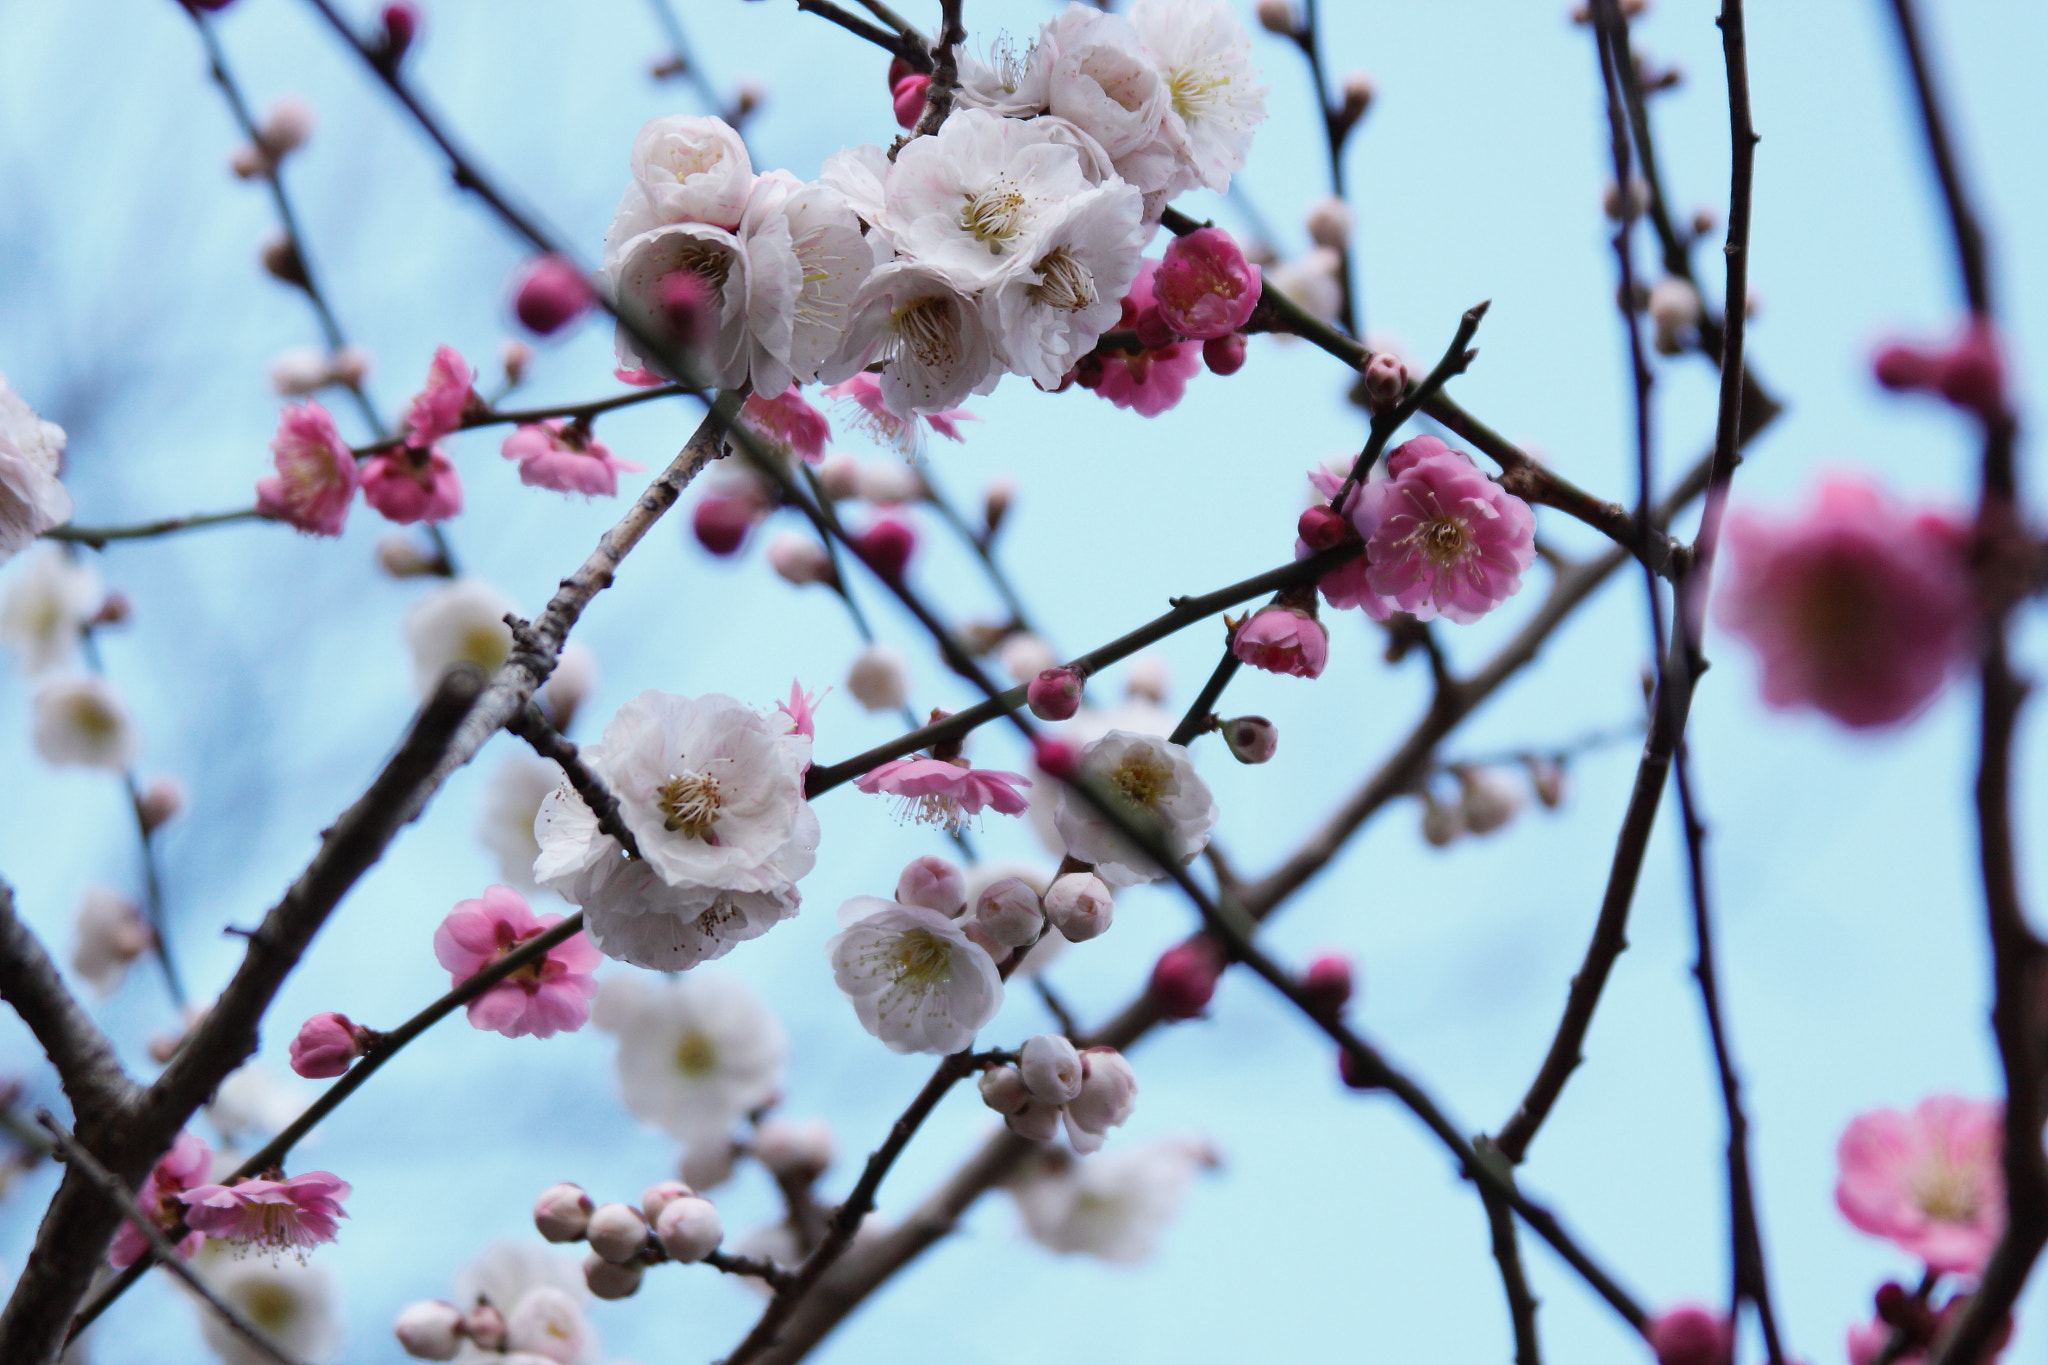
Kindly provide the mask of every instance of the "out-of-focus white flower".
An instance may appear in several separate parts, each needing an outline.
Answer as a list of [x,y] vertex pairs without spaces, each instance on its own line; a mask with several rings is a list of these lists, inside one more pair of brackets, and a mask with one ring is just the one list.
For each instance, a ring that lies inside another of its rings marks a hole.
[[1027,632],[1018,632],[1007,635],[997,649],[997,660],[1015,682],[1026,683],[1043,671],[1060,666],[1062,662],[1043,639]]
[[899,653],[887,645],[875,643],[867,646],[850,667],[846,682],[847,691],[869,712],[895,710],[907,703],[909,692],[908,667]]
[[887,410],[901,418],[950,410],[971,394],[991,392],[1002,373],[979,300],[944,270],[915,260],[899,260],[875,270],[864,283],[851,308],[841,350],[819,373],[828,383],[844,380],[874,363],[881,363],[880,393]]
[[[1126,672],[1126,695],[1132,705],[1147,705],[1154,708],[1163,707],[1171,690],[1171,668],[1163,656],[1156,654],[1144,654],[1133,660]],[[1170,719],[1166,730],[1155,730],[1149,726],[1116,725],[1112,728],[1132,729],[1140,733],[1169,734],[1173,723]]]
[[1140,267],[1144,233],[1138,229],[1144,209],[1142,194],[1133,186],[1117,181],[1072,196],[1020,257],[1018,267],[992,287],[997,351],[1007,368],[1051,390],[1119,319],[1122,301]]
[[750,988],[736,978],[692,973],[657,985],[634,977],[612,976],[601,981],[592,1016],[593,1023],[620,1038],[617,1066],[623,1096],[630,1110],[687,1143],[723,1141],[740,1118],[772,1100],[780,1089],[788,1043],[781,1025]]
[[464,578],[429,591],[410,611],[403,631],[412,656],[415,688],[421,697],[431,696],[443,672],[460,661],[475,664],[489,675],[497,672],[511,652],[512,636],[503,619],[513,605],[491,585],[478,578]]
[[250,1061],[224,1078],[204,1112],[227,1145],[241,1147],[252,1145],[255,1139],[272,1137],[295,1121],[311,1102],[305,1088],[261,1061]]
[[[208,1241],[190,1262],[204,1283],[223,1300],[237,1308],[289,1358],[311,1365],[321,1365],[335,1358],[342,1338],[335,1278],[325,1265],[305,1263],[288,1258],[237,1258],[216,1241]],[[225,1365],[272,1365],[272,1361],[229,1328],[210,1307],[194,1299],[203,1341]]]
[[809,1181],[822,1174],[833,1163],[834,1141],[830,1124],[824,1120],[792,1121],[772,1118],[759,1125],[751,1145],[752,1153],[772,1175],[784,1180]]
[[1338,277],[1343,263],[1336,251],[1319,245],[1307,253],[1273,267],[1265,272],[1264,278],[1270,286],[1293,301],[1313,317],[1325,322],[1332,322],[1342,307],[1342,292]]
[[1657,349],[1672,353],[1679,349],[1686,334],[1699,320],[1701,315],[1701,300],[1696,288],[1684,279],[1669,276],[1651,287],[1647,301],[1647,312],[1653,323]]
[[953,1053],[970,1045],[976,1033],[995,1015],[1003,999],[1002,982],[994,960],[946,915],[922,907],[904,906],[875,897],[854,897],[840,911],[841,932],[827,941],[826,950],[837,984],[853,1004],[863,1027],[895,1052]]
[[498,1312],[505,1325],[505,1351],[524,1355],[505,1354],[465,1341],[455,1359],[479,1365],[509,1365],[516,1360],[553,1362],[557,1365],[595,1365],[601,1351],[597,1336],[585,1318],[589,1297],[580,1268],[580,1256],[552,1252],[528,1243],[496,1242],[455,1276],[455,1304],[472,1313],[485,1305]]
[[489,781],[477,830],[478,839],[496,857],[500,880],[526,893],[540,889],[532,870],[541,849],[533,831],[542,802],[565,779],[557,764],[525,754],[514,754],[499,766]]
[[1524,800],[1519,786],[1498,771],[1486,768],[1464,766],[1456,771],[1461,787],[1459,804],[1463,827],[1471,833],[1482,835],[1503,828],[1519,811]]
[[74,945],[70,965],[104,998],[120,987],[130,963],[150,949],[156,940],[153,929],[133,901],[109,889],[95,886],[86,889],[74,919]]
[[1269,88],[1257,83],[1249,38],[1226,0],[1136,0],[1129,19],[1162,74],[1167,92],[1165,118],[1166,133],[1201,183],[1219,193],[1228,189],[1232,175],[1245,164],[1256,126],[1267,118],[1263,100]]
[[[733,1255],[771,1261],[786,1267],[796,1266],[804,1257],[804,1248],[795,1231],[786,1221],[760,1227],[742,1236],[733,1247]],[[773,1291],[764,1280],[753,1277],[741,1277],[742,1283],[765,1297]]]
[[563,645],[553,670],[540,691],[556,730],[567,732],[582,704],[597,687],[599,672],[595,654],[579,642],[572,641]]
[[[1169,853],[1183,864],[1202,850],[1218,813],[1209,789],[1195,771],[1185,748],[1153,736],[1113,730],[1081,753],[1078,772],[1142,828],[1149,827]],[[1127,840],[1088,802],[1063,788],[1054,820],[1070,855],[1094,865],[1096,875],[1111,886],[1126,886],[1159,879],[1167,874],[1141,850]]]
[[1012,1189],[1029,1237],[1057,1253],[1091,1255],[1111,1262],[1134,1263],[1148,1259],[1156,1250],[1160,1236],[1178,1212],[1196,1170],[1219,1164],[1213,1146],[1195,1138],[1170,1138],[1078,1161],[1053,1158]]
[[1319,246],[1341,251],[1348,243],[1355,228],[1355,218],[1346,201],[1336,195],[1326,195],[1312,205],[1305,218],[1305,227],[1312,242]]
[[68,665],[76,654],[85,625],[99,609],[106,594],[98,574],[91,566],[76,562],[53,545],[31,554],[0,601],[0,635],[25,673],[34,674]]
[[46,530],[70,520],[73,501],[59,479],[67,434],[57,425],[40,419],[0,374],[0,561],[10,558]]
[[33,742],[38,753],[51,764],[96,767],[121,773],[133,765],[140,747],[140,738],[124,702],[110,683],[97,676],[56,677],[39,686],[33,701]]

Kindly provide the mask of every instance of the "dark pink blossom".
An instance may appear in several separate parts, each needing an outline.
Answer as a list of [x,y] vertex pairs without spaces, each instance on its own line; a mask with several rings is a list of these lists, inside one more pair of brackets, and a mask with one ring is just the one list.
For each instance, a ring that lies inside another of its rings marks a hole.
[[1644,1327],[1644,1335],[1650,1344],[1659,1365],[1727,1365],[1732,1360],[1733,1336],[1727,1317],[1698,1304],[1682,1303],[1652,1317]]
[[[588,1019],[596,984],[591,974],[602,957],[586,935],[580,932],[549,949],[545,956],[516,970],[467,1004],[468,1019],[474,1027],[514,1037],[529,1035],[546,1038],[558,1032],[579,1030]],[[459,901],[434,934],[435,957],[451,974],[451,984],[457,986],[561,921],[561,915],[534,916],[525,899],[510,887],[492,885],[481,898]]]
[[290,1045],[290,1065],[296,1074],[309,1079],[324,1079],[343,1075],[362,1052],[370,1033],[339,1013],[325,1012],[313,1016],[304,1023]]
[[1851,477],[1825,481],[1808,511],[1787,522],[1733,513],[1726,522],[1729,570],[1715,610],[1719,625],[1744,638],[1760,656],[1764,700],[1776,708],[1811,705],[1853,728],[1877,727],[1905,720],[1929,704],[1968,655],[1974,638],[1972,588],[1966,561],[1966,531],[1942,515],[1899,508],[1872,485]]
[[1328,634],[1312,613],[1282,604],[1261,608],[1231,634],[1230,650],[1239,660],[1259,669],[1287,675],[1314,678],[1320,675],[1327,661]]
[[1249,262],[1235,240],[1224,229],[1202,228],[1176,238],[1166,247],[1152,283],[1160,319],[1179,336],[1199,340],[1219,339],[1236,331],[1247,322],[1261,295],[1260,267]]
[[798,387],[793,385],[772,399],[750,394],[742,409],[740,424],[767,445],[811,464],[821,463],[832,433],[825,415],[803,398]]
[[451,347],[443,345],[437,348],[430,365],[424,389],[412,399],[404,416],[405,444],[423,450],[459,428],[472,396],[473,373],[465,360]]
[[329,413],[317,401],[286,407],[270,444],[278,474],[257,480],[257,510],[262,515],[289,523],[302,532],[335,537],[341,533],[359,481],[355,457],[340,436]]
[[[167,1232],[185,1215],[181,1196],[204,1181],[210,1173],[213,1159],[208,1143],[195,1135],[180,1131],[169,1150],[157,1162],[136,1193],[136,1205],[161,1229]],[[133,1221],[124,1221],[114,1238],[108,1259],[115,1269],[127,1268],[149,1250],[149,1241]],[[180,1254],[190,1256],[207,1237],[195,1225],[177,1244]]]
[[549,419],[538,424],[520,425],[502,444],[503,457],[518,462],[520,480],[525,485],[590,496],[615,496],[618,472],[642,472],[645,466],[616,457],[585,428],[562,419]]
[[928,758],[905,758],[883,764],[855,780],[860,791],[901,797],[905,816],[948,829],[958,829],[986,808],[1007,815],[1021,814],[1027,807],[1027,799],[1019,788],[1029,786],[1029,779],[1014,772],[974,769],[963,764]]
[[1149,993],[1167,1019],[1185,1020],[1197,1017],[1209,1005],[1228,960],[1220,944],[1205,935],[1196,935],[1166,950],[1156,962],[1149,982]]
[[1460,624],[1474,622],[1519,590],[1521,575],[1534,560],[1534,515],[1528,505],[1482,474],[1467,457],[1432,437],[1419,437],[1402,444],[1387,456],[1386,475],[1359,486],[1355,502],[1347,497],[1347,511],[1366,548],[1365,584],[1371,594],[1360,604],[1375,620],[1385,620],[1398,609],[1426,621],[1439,615]]
[[393,523],[440,522],[459,513],[464,502],[460,480],[451,462],[438,445],[426,450],[403,445],[369,459],[361,470],[361,484],[365,501]]
[[[1174,407],[1183,397],[1188,380],[1203,368],[1202,348],[1188,343],[1168,340],[1161,345],[1098,353],[1077,370],[1077,382],[1118,406],[1151,418]],[[1158,317],[1154,291],[1159,262],[1146,259],[1124,300],[1120,327],[1138,328],[1141,320]]]
[[1901,342],[1888,343],[1877,352],[1873,364],[1876,379],[1886,388],[1901,391],[1919,390],[1936,393],[1954,405],[1976,413],[1987,421],[2001,420],[2005,410],[2004,362],[1998,336],[1988,320],[1974,317],[1955,341],[1944,347],[1929,348]]
[[851,539],[850,545],[878,576],[893,582],[901,578],[917,545],[916,531],[908,522],[898,518],[884,517],[878,519],[864,531]]
[[1845,1217],[1860,1230],[1890,1240],[1937,1271],[1964,1274],[1980,1273],[2003,1231],[2006,1216],[2002,1166],[2003,1108],[1999,1103],[1938,1094],[1923,1100],[1909,1115],[1884,1109],[1858,1116],[1844,1132],[1837,1149],[1839,1172],[1835,1201]]
[[556,255],[544,255],[534,259],[523,271],[515,295],[515,312],[520,322],[536,334],[549,335],[578,318],[592,306],[595,298],[589,283],[573,264]]
[[296,1251],[334,1240],[339,1218],[348,1216],[339,1203],[351,1193],[350,1185],[331,1173],[318,1170],[284,1180],[250,1179],[231,1185],[203,1185],[180,1194],[188,1226],[211,1237],[273,1252]]

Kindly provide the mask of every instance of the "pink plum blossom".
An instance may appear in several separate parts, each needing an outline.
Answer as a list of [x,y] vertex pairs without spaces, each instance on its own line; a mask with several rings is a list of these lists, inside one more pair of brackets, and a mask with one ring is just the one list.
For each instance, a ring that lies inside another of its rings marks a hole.
[[1980,1272],[2003,1231],[2005,1216],[2004,1180],[2001,1165],[2003,1110],[1999,1103],[1939,1094],[1923,1100],[1910,1114],[1883,1109],[1857,1117],[1845,1131],[1836,1149],[1840,1171],[1835,1199],[1843,1215],[1861,1231],[1889,1239],[1936,1271],[1971,1275]]
[[589,283],[571,263],[556,255],[544,255],[535,259],[523,270],[515,296],[515,312],[521,323],[537,334],[548,335],[575,320],[591,307],[594,297]]
[[340,1202],[352,1193],[349,1184],[329,1172],[317,1171],[283,1180],[251,1179],[232,1185],[211,1184],[191,1189],[177,1196],[184,1205],[187,1225],[208,1236],[278,1253],[288,1249],[300,1251],[335,1239],[338,1218],[347,1216]]
[[1027,799],[1019,788],[1029,785],[1029,779],[1014,772],[974,769],[964,764],[929,758],[905,758],[886,763],[857,778],[855,786],[863,792],[901,796],[905,817],[951,830],[959,828],[986,807],[1007,815],[1021,814],[1027,807]]
[[366,502],[393,523],[438,522],[459,514],[463,504],[462,486],[453,465],[438,446],[423,451],[404,445],[371,458],[361,470],[361,485]]
[[289,523],[301,531],[318,535],[339,536],[359,482],[355,457],[340,436],[329,413],[316,401],[286,407],[270,444],[278,474],[257,481],[257,511],[264,516]]
[[1811,705],[1852,728],[1871,728],[1906,720],[1931,702],[1969,653],[1973,638],[1973,606],[1963,528],[1937,513],[1898,508],[1871,484],[1845,475],[1824,481],[1811,508],[1793,520],[1779,521],[1737,513],[1728,518],[1729,573],[1715,610],[1719,625],[1744,638],[1760,656],[1764,700],[1776,708]]
[[370,1033],[339,1013],[325,1012],[313,1016],[304,1023],[290,1045],[290,1065],[296,1074],[311,1079],[326,1079],[344,1074],[361,1053]]
[[1467,457],[1432,437],[1417,437],[1397,448],[1387,457],[1385,477],[1367,481],[1345,508],[1366,547],[1365,584],[1371,594],[1360,604],[1375,620],[1385,620],[1398,609],[1426,621],[1439,615],[1464,625],[1477,620],[1519,590],[1521,575],[1534,560],[1534,515],[1528,505],[1482,474]]
[[[188,1132],[180,1132],[169,1150],[159,1159],[136,1193],[136,1205],[160,1228],[168,1231],[184,1214],[180,1196],[206,1178],[212,1166],[212,1153],[206,1141]],[[126,1269],[149,1250],[148,1240],[134,1222],[125,1220],[112,1242],[109,1263],[116,1269]],[[179,1253],[188,1256],[205,1240],[206,1232],[194,1229],[177,1242]]]
[[1287,675],[1311,678],[1319,676],[1327,662],[1328,634],[1312,613],[1287,605],[1272,605],[1255,613],[1231,635],[1230,650],[1239,660],[1260,669]]
[[[543,958],[516,970],[467,1004],[468,1018],[474,1027],[514,1037],[529,1035],[546,1038],[558,1032],[579,1030],[588,1019],[596,985],[591,974],[600,960],[599,950],[580,932],[551,948]],[[451,972],[451,984],[458,985],[562,920],[560,915],[534,916],[525,899],[511,888],[494,884],[479,898],[459,902],[435,932],[434,945],[437,961]]]
[[405,444],[422,451],[459,428],[472,396],[473,373],[465,360],[451,347],[443,345],[437,348],[429,368],[425,388],[411,400],[404,417]]
[[899,126],[909,130],[915,126],[924,108],[930,77],[921,73],[913,73],[903,77],[892,89],[892,102],[894,114]]
[[1922,390],[1935,393],[1955,405],[1975,413],[1988,422],[2000,420],[2005,411],[2004,362],[1998,336],[1988,320],[1974,317],[1955,341],[1944,347],[1925,348],[1906,343],[1892,342],[1878,350],[1873,363],[1875,377],[1885,388],[1901,391]]
[[[825,415],[803,398],[799,388],[793,385],[772,399],[750,394],[742,409],[740,424],[765,444],[814,465],[821,462],[832,433]],[[879,401],[879,385],[875,390]]]
[[1727,1365],[1732,1359],[1733,1333],[1726,1317],[1698,1304],[1682,1303],[1651,1317],[1642,1329],[1660,1365]]
[[1259,300],[1261,289],[1260,267],[1249,262],[1230,234],[1218,228],[1203,228],[1176,238],[1166,249],[1152,281],[1160,319],[1178,336],[1204,341],[1230,335],[1245,324]]
[[789,700],[777,703],[777,709],[790,720],[789,733],[802,736],[808,739],[815,737],[815,708],[820,697],[802,690],[800,681],[793,680]]
[[520,425],[501,447],[504,458],[517,461],[522,484],[568,493],[615,496],[617,473],[643,471],[645,466],[616,457],[584,427],[561,419],[548,419],[538,424]]
[[881,380],[875,375],[864,371],[826,388],[825,395],[857,408],[854,424],[867,432],[877,443],[913,454],[922,447],[922,426],[958,443],[965,441],[958,424],[963,421],[980,419],[964,407],[920,414],[907,420],[890,411],[883,398]]
[[1146,325],[1165,333],[1164,338],[1145,337],[1151,344],[1134,349],[1100,352],[1088,358],[1077,370],[1075,381],[1116,405],[1152,418],[1178,404],[1189,379],[1203,368],[1201,347],[1174,340],[1159,319],[1154,290],[1160,262],[1146,258],[1125,297],[1119,326],[1146,332]]

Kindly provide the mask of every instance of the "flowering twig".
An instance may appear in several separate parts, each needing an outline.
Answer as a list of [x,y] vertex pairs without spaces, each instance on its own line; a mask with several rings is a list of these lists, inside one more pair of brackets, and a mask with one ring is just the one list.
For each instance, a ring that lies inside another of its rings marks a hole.
[[1435,367],[1397,402],[1383,412],[1375,414],[1370,424],[1368,440],[1337,493],[1331,499],[1330,508],[1341,512],[1352,489],[1366,477],[1393,434],[1429,402],[1452,377],[1463,373],[1478,353],[1468,346],[1490,306],[1490,301],[1483,301],[1463,313],[1451,342]]
[[[1359,119],[1332,100],[1320,50],[1319,0],[1305,0],[1300,21],[1289,35],[1306,58],[1312,86],[1324,128],[1331,192],[1339,202],[1347,199],[1343,154],[1350,135]],[[1362,339],[1362,302],[1354,277],[1353,251],[1348,240],[1339,247],[1340,316],[1347,334]]]
[[760,1279],[774,1291],[781,1292],[795,1282],[796,1272],[768,1258],[733,1255],[714,1250],[702,1258],[701,1262],[727,1274]]
[[930,80],[926,88],[924,106],[907,139],[935,134],[950,115],[958,85],[957,49],[968,38],[961,19],[962,0],[940,0],[942,16],[938,33],[931,46]]
[[888,51],[920,72],[931,72],[933,64],[932,54],[922,36],[904,26],[893,33],[850,13],[830,0],[796,0],[797,10],[815,14]]
[[46,1109],[38,1112],[37,1120],[51,1135],[62,1163],[81,1174],[145,1237],[156,1257],[258,1354],[280,1365],[298,1365],[292,1358],[280,1350],[238,1309],[218,1296],[189,1266],[160,1227],[138,1207],[131,1192],[102,1166]]
[[113,541],[155,538],[184,531],[240,522],[267,519],[256,509],[252,507],[223,512],[187,515],[124,526],[99,527],[81,526],[67,523],[41,533],[43,538],[55,541],[83,544],[98,551]]

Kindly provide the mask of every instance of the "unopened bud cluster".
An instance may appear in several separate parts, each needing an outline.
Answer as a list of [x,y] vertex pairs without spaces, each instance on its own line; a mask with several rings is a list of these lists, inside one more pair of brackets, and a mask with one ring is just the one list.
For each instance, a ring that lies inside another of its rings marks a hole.
[[[1425,841],[1436,847],[1444,847],[1467,835],[1487,835],[1505,827],[1522,810],[1526,799],[1523,785],[1505,770],[1459,763],[1448,770],[1457,783],[1456,799],[1446,800],[1428,786],[1420,793],[1423,807],[1421,829]],[[1567,796],[1567,780],[1562,758],[1531,754],[1522,757],[1527,793],[1546,809],[1556,809]]]
[[[627,1298],[637,1291],[645,1266],[665,1260],[687,1263],[701,1261],[717,1249],[723,1239],[722,1222],[715,1206],[679,1180],[655,1184],[643,1192],[638,1206],[622,1203],[595,1205],[586,1192],[574,1184],[561,1183],[543,1192],[534,1205],[535,1226],[545,1240],[555,1243],[585,1242],[591,1248],[583,1267],[585,1282],[594,1296],[603,1299]],[[813,1156],[816,1147],[806,1138],[793,1137],[792,1145]],[[829,1133],[825,1160],[829,1163]]]
[[1036,1142],[1056,1139],[1063,1118],[1073,1150],[1086,1154],[1102,1147],[1109,1128],[1122,1125],[1134,1108],[1137,1083],[1131,1065],[1114,1048],[1100,1047],[1081,1050],[1063,1035],[1041,1035],[1028,1040],[1019,1051],[1017,1063],[992,1066],[984,1072],[978,1085],[985,1105],[1002,1115],[1010,1130]]

